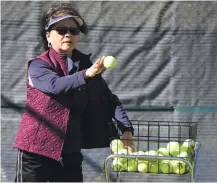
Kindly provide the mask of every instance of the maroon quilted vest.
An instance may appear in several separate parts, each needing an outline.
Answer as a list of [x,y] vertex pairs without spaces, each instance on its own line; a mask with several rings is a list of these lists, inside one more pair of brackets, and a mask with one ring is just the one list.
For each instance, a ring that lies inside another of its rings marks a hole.
[[[29,85],[28,76],[27,78],[27,99],[26,104],[22,118],[20,124],[13,146],[20,149],[30,152],[38,154],[57,160],[60,158],[63,146],[67,125],[70,109],[63,104],[65,100],[68,100],[63,96],[59,96],[59,101],[64,101],[60,102],[50,95],[45,94]],[[67,66],[67,57],[59,54],[52,49],[50,49],[37,57],[46,62],[58,73],[64,75],[68,75]]]

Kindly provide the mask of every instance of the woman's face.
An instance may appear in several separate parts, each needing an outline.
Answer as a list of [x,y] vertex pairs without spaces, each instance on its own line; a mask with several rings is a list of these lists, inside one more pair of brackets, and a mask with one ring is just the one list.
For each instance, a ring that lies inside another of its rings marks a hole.
[[[76,46],[78,41],[78,35],[74,35],[76,34],[80,31],[79,30],[76,23],[75,22],[72,18],[68,18],[58,22],[53,25],[51,31],[46,33],[47,40],[50,44],[51,43],[52,48],[59,53],[65,54],[69,56],[71,56],[72,50],[77,47]],[[70,31],[66,29],[68,28],[72,29],[72,32],[74,33],[70,33]]]

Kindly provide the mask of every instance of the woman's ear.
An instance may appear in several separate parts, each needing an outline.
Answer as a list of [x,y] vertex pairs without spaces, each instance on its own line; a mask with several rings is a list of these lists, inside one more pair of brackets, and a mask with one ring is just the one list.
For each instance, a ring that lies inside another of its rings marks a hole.
[[49,42],[50,36],[50,32],[46,32],[46,37],[48,42]]

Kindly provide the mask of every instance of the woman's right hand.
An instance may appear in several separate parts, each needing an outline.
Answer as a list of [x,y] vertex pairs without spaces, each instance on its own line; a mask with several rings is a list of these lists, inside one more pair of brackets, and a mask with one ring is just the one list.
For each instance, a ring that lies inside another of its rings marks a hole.
[[97,74],[101,73],[105,68],[103,64],[105,57],[104,55],[103,57],[102,57],[95,62],[91,67],[87,69],[85,74],[86,74],[87,77],[93,77]]

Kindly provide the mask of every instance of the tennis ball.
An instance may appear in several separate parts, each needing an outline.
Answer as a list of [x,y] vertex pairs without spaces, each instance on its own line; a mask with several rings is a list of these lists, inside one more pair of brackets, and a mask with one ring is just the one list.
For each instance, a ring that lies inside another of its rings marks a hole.
[[186,152],[182,152],[176,157],[179,157],[188,158],[188,153]]
[[138,164],[138,171],[141,172],[145,173],[149,171],[149,162],[148,161],[144,161],[140,160]]
[[154,150],[148,150],[150,151],[146,151],[145,154],[146,155],[150,155],[157,156],[159,154]]
[[133,152],[134,155],[144,155],[146,153],[142,151],[136,151],[138,152]]
[[166,148],[159,148],[157,152],[162,155],[165,156],[169,156],[169,150]]
[[[141,151],[137,151],[139,152],[133,152],[133,155],[139,155],[137,156],[141,155],[145,155],[145,152]],[[143,160],[145,158],[141,158],[140,157],[136,158],[136,160]]]
[[136,151],[138,152],[133,152],[134,155],[145,155],[145,152],[143,151]]
[[171,161],[173,172],[173,173],[178,174],[184,174],[186,170],[186,163],[185,163],[182,161],[177,160],[173,160]]
[[118,153],[116,154],[124,154],[122,155],[134,154],[129,150],[127,149],[129,148],[125,148],[118,150]]
[[[153,150],[148,150],[150,151],[146,151],[145,154],[145,155],[158,156],[158,153],[157,152]],[[155,162],[158,160],[156,159],[147,159],[149,158],[145,159],[148,161]]]
[[185,152],[189,154],[189,155],[194,153],[192,152],[194,151],[192,147],[193,146],[189,146],[185,144],[184,143],[181,147],[181,152]]
[[104,59],[104,63],[103,63],[105,68],[113,69],[116,65],[116,59],[112,56],[108,56]]
[[190,147],[191,145],[194,149],[195,146],[195,144],[194,140],[190,139],[186,139],[183,144],[189,144]]
[[133,172],[137,171],[137,162],[133,159],[129,159],[131,160],[127,161],[126,165],[127,163],[127,171],[129,172]]
[[186,152],[187,153],[189,157],[193,155],[194,153],[194,142],[190,141],[187,141],[183,142],[183,143],[181,147],[181,152]]
[[115,153],[116,153],[120,150],[124,148],[124,145],[122,141],[118,139],[116,139],[112,140],[112,142],[110,144],[110,148],[114,154]]
[[[165,159],[158,159],[159,163],[160,163]],[[158,156],[165,156],[162,154],[158,154]]]
[[177,156],[180,152],[180,146],[178,142],[170,142],[167,144],[167,148],[170,154],[170,155],[175,156]]
[[163,160],[162,162],[161,160],[160,167],[161,172],[167,174],[172,172],[172,165],[170,160]]
[[[194,158],[192,156],[188,156],[190,155],[186,152],[182,152],[176,157],[181,157],[186,159],[187,157],[188,161],[192,162],[191,163],[191,165],[194,161]],[[187,171],[188,166],[186,163],[186,169]],[[184,161],[184,163],[185,163],[185,162]]]
[[159,172],[159,168],[158,161],[156,162],[150,163],[149,166],[149,172],[152,173],[158,173]]
[[119,158],[114,158],[112,162],[112,169],[115,171],[121,171],[125,170],[126,167],[125,167],[124,163],[119,160]]
[[[122,155],[127,155],[132,154],[131,151],[130,151],[126,148],[120,150],[116,153]],[[124,163],[126,163],[126,162],[128,158],[125,158],[119,157],[119,160]]]

